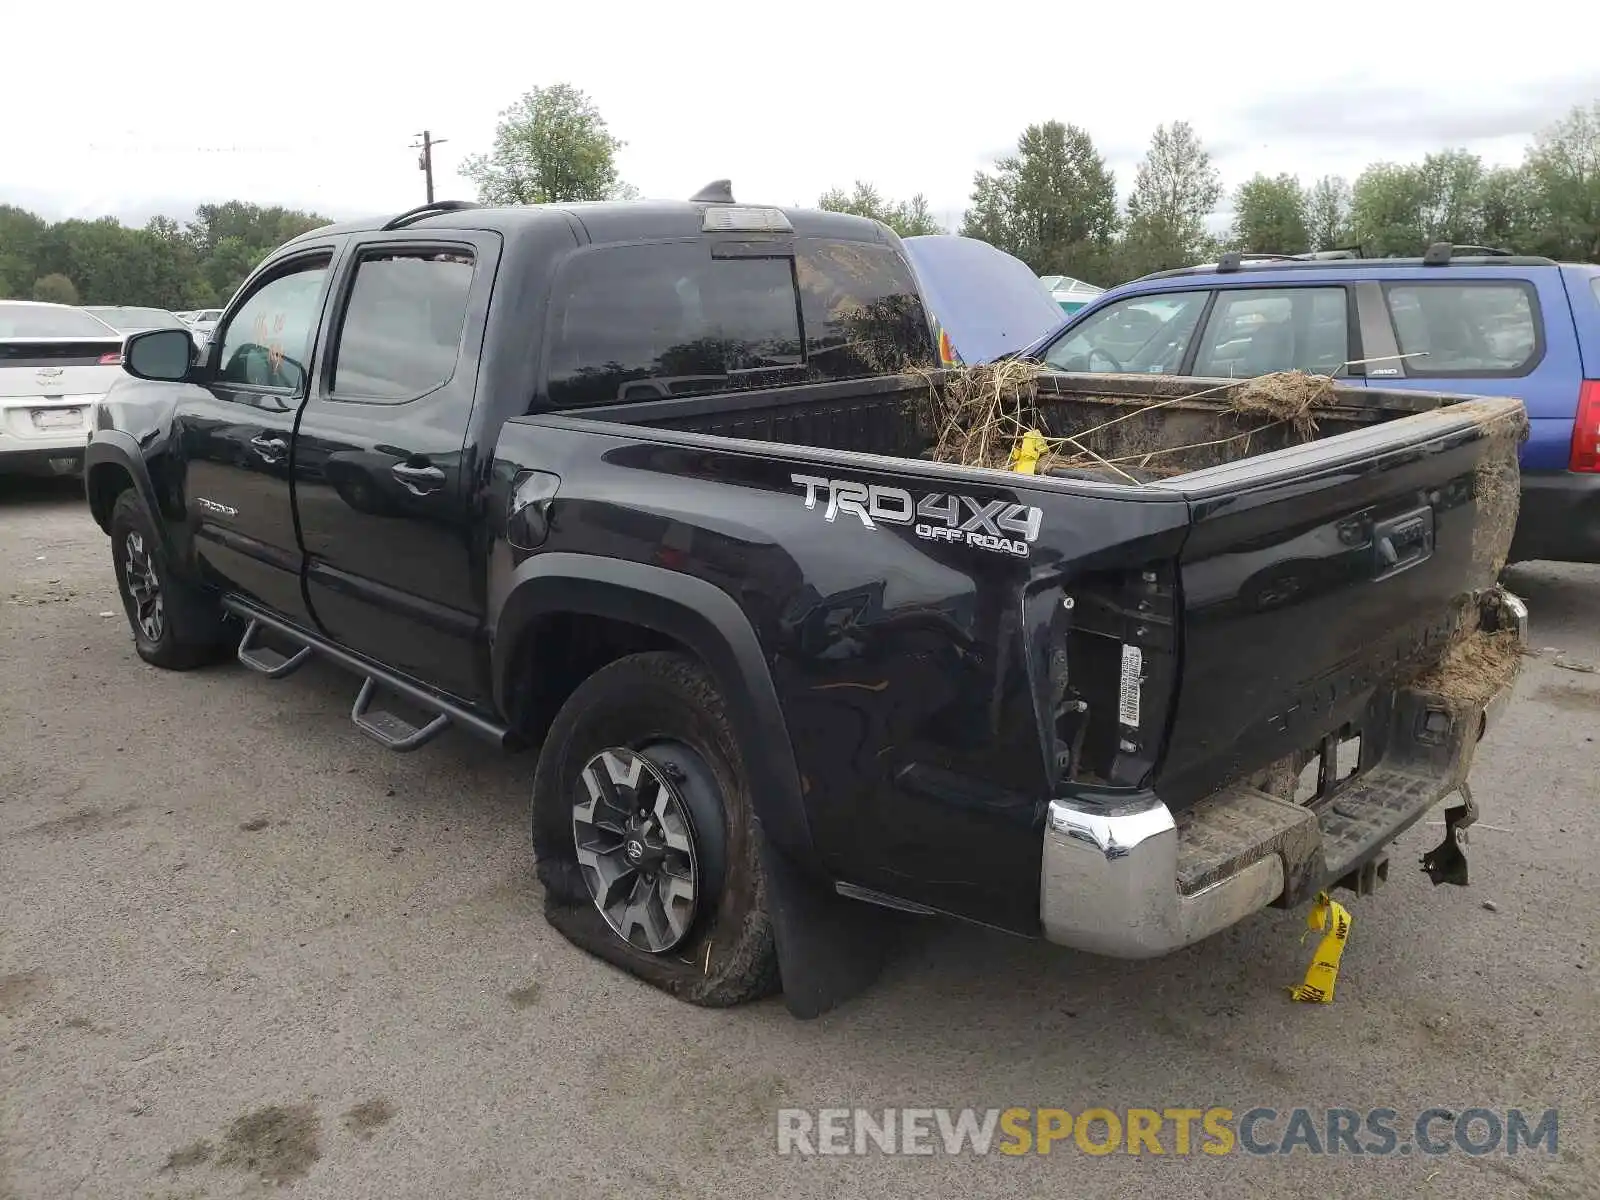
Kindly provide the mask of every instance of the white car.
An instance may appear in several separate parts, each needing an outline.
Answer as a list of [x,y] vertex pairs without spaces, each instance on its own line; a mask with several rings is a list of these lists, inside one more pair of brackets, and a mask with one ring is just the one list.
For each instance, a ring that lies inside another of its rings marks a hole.
[[197,345],[203,348],[207,345],[222,315],[222,309],[204,309],[192,313],[188,323]]
[[95,406],[114,381],[121,377],[122,334],[81,308],[57,304],[0,300],[0,473],[70,474],[81,470]]

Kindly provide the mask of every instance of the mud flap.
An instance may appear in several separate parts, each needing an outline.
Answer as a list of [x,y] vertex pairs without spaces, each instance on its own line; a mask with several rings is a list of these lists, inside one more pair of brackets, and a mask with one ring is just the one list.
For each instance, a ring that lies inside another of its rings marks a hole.
[[1460,846],[1467,841],[1466,829],[1477,820],[1478,810],[1468,786],[1464,781],[1458,789],[1464,803],[1448,808],[1445,813],[1445,832],[1442,843],[1421,857],[1421,865],[1433,884],[1448,883],[1460,886],[1468,886],[1468,865]]
[[901,914],[846,898],[797,869],[762,833],[760,837],[761,860],[766,880],[766,898],[775,940],[784,1001],[792,1016],[804,1019],[819,1017],[863,992],[879,976]]

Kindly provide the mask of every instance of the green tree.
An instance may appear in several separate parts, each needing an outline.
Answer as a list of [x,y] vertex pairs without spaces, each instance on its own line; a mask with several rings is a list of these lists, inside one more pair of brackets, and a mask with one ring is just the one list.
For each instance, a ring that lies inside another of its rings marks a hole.
[[1418,166],[1378,162],[1366,168],[1356,180],[1352,190],[1350,222],[1354,236],[1369,255],[1379,257],[1420,254],[1425,247],[1424,208],[1427,201],[1427,185]]
[[926,197],[920,192],[907,201],[891,201],[882,197],[872,184],[857,180],[850,192],[837,188],[824,192],[817,202],[820,209],[857,215],[877,220],[890,227],[901,237],[919,236],[946,232],[930,211]]
[[1271,177],[1258,173],[1239,188],[1235,196],[1232,241],[1236,248],[1249,251],[1286,254],[1299,253],[1309,248],[1310,236],[1308,229],[1308,196],[1296,177],[1286,174]]
[[1539,133],[1526,158],[1525,166],[1537,195],[1536,208],[1544,227],[1537,247],[1529,247],[1562,259],[1600,261],[1600,99],[1587,108],[1576,107],[1564,118]]
[[1179,121],[1157,127],[1146,156],[1137,169],[1134,187],[1128,202],[1127,225],[1120,256],[1130,275],[1188,265],[1212,255],[1216,241],[1207,234],[1206,217],[1215,210],[1223,194],[1220,178],[1198,136],[1187,122]]
[[1353,239],[1350,224],[1351,190],[1349,183],[1342,176],[1328,175],[1321,178],[1310,188],[1307,198],[1307,221],[1310,249],[1325,250],[1343,247]]
[[78,293],[70,278],[56,272],[37,279],[33,285],[31,298],[34,300],[62,304],[75,305],[79,303]]
[[39,247],[48,233],[49,225],[36,215],[16,206],[0,205],[0,298],[22,298],[31,294],[34,282],[40,273],[37,269]]
[[1078,126],[1051,121],[1029,126],[1019,138],[1016,153],[998,160],[993,173],[978,172],[962,228],[963,235],[985,240],[1023,259],[1036,273],[1071,275],[1092,280],[1105,277],[1118,221],[1114,178],[1087,132]]
[[1539,197],[1537,185],[1530,172],[1520,167],[1501,167],[1486,172],[1480,180],[1476,202],[1480,220],[1480,235],[1485,245],[1525,252],[1532,251],[1540,236]]
[[500,113],[493,148],[488,154],[466,156],[460,172],[477,186],[480,200],[486,203],[506,205],[617,199],[621,185],[615,163],[615,154],[625,143],[612,136],[605,121],[588,95],[570,84],[559,83],[529,90],[514,105]]
[[1484,169],[1480,158],[1460,148],[1427,155],[1418,169],[1422,198],[1420,221],[1425,243],[1442,241],[1457,244],[1477,244],[1482,236],[1482,221],[1479,206]]

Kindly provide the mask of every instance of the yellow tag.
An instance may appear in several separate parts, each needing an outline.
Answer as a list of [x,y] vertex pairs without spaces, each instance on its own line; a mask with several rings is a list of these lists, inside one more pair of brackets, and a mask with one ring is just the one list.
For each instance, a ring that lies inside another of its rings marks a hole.
[[1039,459],[1049,450],[1049,443],[1037,430],[1029,429],[1023,435],[1013,452],[1010,468],[1017,473],[1035,474]]
[[1308,931],[1325,932],[1318,945],[1313,963],[1308,969],[1303,984],[1288,989],[1294,1001],[1332,1003],[1341,959],[1350,933],[1352,918],[1346,909],[1323,892],[1318,894],[1313,908],[1306,920]]

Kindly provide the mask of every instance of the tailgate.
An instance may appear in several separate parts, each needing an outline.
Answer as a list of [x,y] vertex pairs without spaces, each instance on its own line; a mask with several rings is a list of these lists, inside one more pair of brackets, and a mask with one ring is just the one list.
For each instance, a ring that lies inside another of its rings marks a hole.
[[1331,738],[1355,740],[1368,706],[1432,663],[1475,610],[1474,594],[1494,585],[1508,549],[1518,509],[1517,453],[1527,422],[1519,400],[1494,398],[1464,402],[1266,456],[1183,476],[1164,486],[1182,489],[1191,503],[1193,527],[1181,556],[1180,684],[1155,788],[1169,805],[1178,809],[1221,787],[1288,761],[1295,771]]

